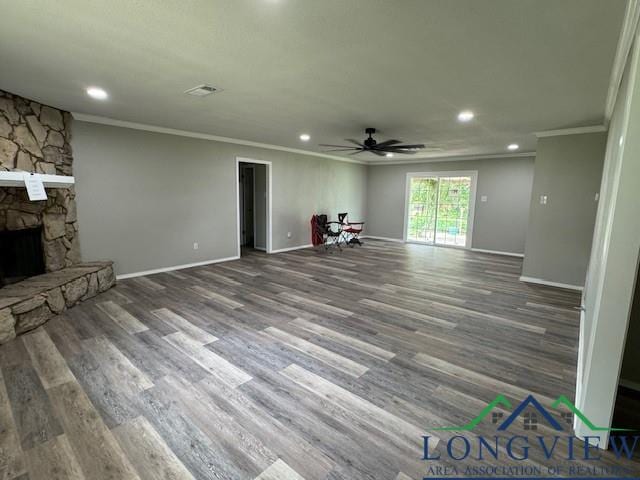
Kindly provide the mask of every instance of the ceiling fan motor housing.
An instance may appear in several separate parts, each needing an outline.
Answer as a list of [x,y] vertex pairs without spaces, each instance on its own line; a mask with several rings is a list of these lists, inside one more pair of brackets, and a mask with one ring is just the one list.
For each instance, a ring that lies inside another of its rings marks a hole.
[[370,148],[375,146],[378,143],[372,137],[372,135],[376,133],[376,129],[370,127],[365,129],[365,133],[369,135],[369,138],[365,139],[364,144],[366,146]]

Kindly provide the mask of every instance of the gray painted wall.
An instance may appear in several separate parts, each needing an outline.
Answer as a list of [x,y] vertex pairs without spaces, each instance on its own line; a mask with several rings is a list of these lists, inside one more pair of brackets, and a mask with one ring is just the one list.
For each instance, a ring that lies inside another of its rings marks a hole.
[[[367,220],[365,231],[367,235],[403,239],[405,203],[406,173],[411,172],[450,171],[477,170],[478,174],[472,247],[475,248],[523,254],[533,178],[534,157],[502,158],[392,165],[369,166],[368,189]],[[487,202],[479,202],[481,195],[487,195]]]
[[[83,260],[111,259],[115,261],[117,274],[122,274],[235,256],[237,251],[236,208],[236,156],[273,161],[273,250],[310,244],[309,219],[314,212],[325,212],[335,217],[338,211],[351,211],[355,217],[364,218],[367,174],[365,166],[291,153],[83,122],[74,122],[73,142],[81,249]],[[193,250],[193,242],[199,242],[199,250]]]
[[[606,133],[593,133],[539,138],[535,165],[534,178],[525,249],[525,257],[522,276],[583,287],[585,279],[593,235],[597,205],[595,194],[599,193],[606,145]],[[540,195],[548,195],[547,205],[540,205]]]

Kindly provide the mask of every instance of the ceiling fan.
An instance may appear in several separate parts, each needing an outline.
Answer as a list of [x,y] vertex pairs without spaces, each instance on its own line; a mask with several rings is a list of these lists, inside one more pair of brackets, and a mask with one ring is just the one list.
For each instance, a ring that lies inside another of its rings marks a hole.
[[327,147],[334,147],[330,150],[326,150],[326,152],[342,152],[351,151],[350,156],[364,152],[370,152],[378,156],[391,156],[396,153],[403,154],[415,154],[420,150],[426,148],[424,144],[403,145],[401,141],[393,139],[378,143],[372,136],[376,133],[376,128],[366,128],[365,133],[369,136],[361,143],[353,139],[344,139],[356,146],[333,145],[327,144],[321,144],[318,146]]

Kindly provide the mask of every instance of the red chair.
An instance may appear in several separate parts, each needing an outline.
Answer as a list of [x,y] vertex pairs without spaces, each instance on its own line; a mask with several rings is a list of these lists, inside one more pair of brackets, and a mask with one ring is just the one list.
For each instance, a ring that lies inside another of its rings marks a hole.
[[329,247],[334,246],[341,250],[340,243],[343,234],[341,222],[329,221],[327,215],[323,214],[318,214],[311,217],[311,227],[312,243],[314,247],[324,245],[326,251]]
[[363,230],[364,222],[352,222],[348,220],[348,213],[338,213],[338,220],[342,227],[342,236],[344,243],[352,247],[357,244],[362,246],[362,243],[359,237]]
[[311,218],[310,222],[311,226],[311,236],[313,248],[314,247],[324,244],[324,237],[319,224],[318,216],[314,214]]

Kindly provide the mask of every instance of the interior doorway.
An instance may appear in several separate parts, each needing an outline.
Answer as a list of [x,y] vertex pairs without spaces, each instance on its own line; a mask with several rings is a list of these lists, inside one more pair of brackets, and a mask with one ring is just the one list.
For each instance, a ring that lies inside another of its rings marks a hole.
[[252,248],[256,248],[255,237],[256,226],[255,221],[256,196],[255,169],[254,164],[241,163],[240,166],[239,184],[240,216],[240,225],[241,247]]
[[407,174],[405,214],[405,225],[404,240],[408,242],[464,248],[470,248],[472,238],[477,172],[433,172],[411,173]]
[[256,250],[260,251],[271,252],[271,163],[263,161],[241,158],[236,158],[237,188],[238,257]]

